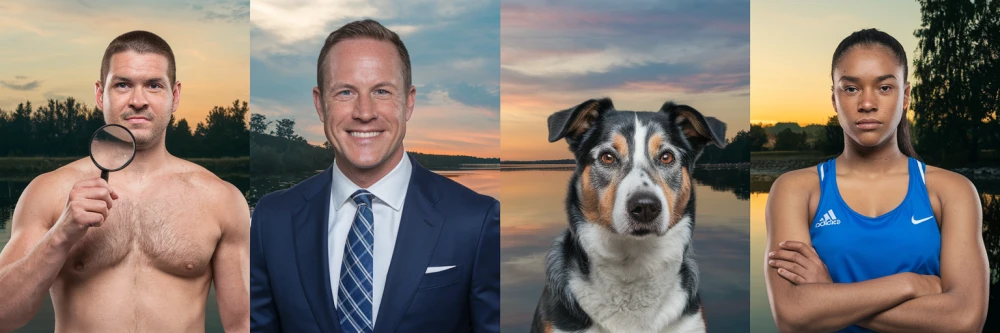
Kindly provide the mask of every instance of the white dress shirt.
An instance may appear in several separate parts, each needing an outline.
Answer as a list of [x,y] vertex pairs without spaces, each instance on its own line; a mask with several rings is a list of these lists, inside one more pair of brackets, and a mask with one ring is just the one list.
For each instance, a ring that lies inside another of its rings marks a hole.
[[[374,195],[372,202],[374,232],[373,259],[373,289],[372,322],[376,319],[401,219],[401,214],[413,167],[405,152],[403,158],[388,174],[366,189]],[[330,261],[330,273],[334,304],[338,304],[339,281],[345,244],[358,207],[349,197],[361,188],[346,177],[334,162],[332,176],[332,183],[330,209],[328,223],[328,250]]]

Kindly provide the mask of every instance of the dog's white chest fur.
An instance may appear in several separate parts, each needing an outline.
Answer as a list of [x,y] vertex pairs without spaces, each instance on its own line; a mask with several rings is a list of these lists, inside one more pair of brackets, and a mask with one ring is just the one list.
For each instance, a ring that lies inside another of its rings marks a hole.
[[580,240],[589,256],[591,266],[589,280],[578,274],[571,274],[568,286],[582,309],[590,316],[594,323],[586,332],[705,332],[705,326],[700,314],[681,316],[689,299],[689,292],[683,288],[679,272],[684,256],[684,246],[690,243],[690,229],[687,223],[680,223],[663,236],[650,238],[641,241],[621,239],[597,226],[586,226],[579,229]]

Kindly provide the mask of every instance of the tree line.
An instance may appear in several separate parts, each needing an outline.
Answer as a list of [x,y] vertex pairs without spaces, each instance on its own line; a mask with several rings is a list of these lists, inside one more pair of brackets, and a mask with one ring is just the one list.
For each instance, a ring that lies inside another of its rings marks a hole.
[[[324,169],[332,164],[334,155],[329,143],[325,142],[323,146],[315,146],[310,144],[294,131],[295,119],[279,119],[275,121],[269,121],[263,114],[250,114],[250,134],[251,174],[256,175],[297,172],[310,172]],[[274,122],[273,130],[268,130]]]
[[[844,144],[843,130],[839,124],[837,116],[831,116],[825,124],[821,125],[819,131],[808,131],[803,129],[793,130],[799,125],[792,123],[793,126],[781,126],[789,123],[780,123],[772,125],[758,124],[752,124],[748,134],[748,145],[749,151],[819,151],[825,154],[838,154],[843,150]],[[779,126],[782,130],[776,130]]]
[[745,130],[739,130],[732,139],[727,139],[725,148],[720,148],[712,144],[707,145],[702,154],[697,161],[698,164],[714,164],[750,162],[749,141],[749,132]]
[[[103,112],[99,108],[82,104],[72,97],[68,97],[64,100],[49,99],[46,104],[36,107],[29,101],[20,104],[13,110],[0,110],[0,157],[24,156],[67,157],[85,156],[89,155],[89,143],[94,131],[105,124]],[[247,101],[235,100],[230,106],[214,106],[204,120],[192,127],[186,119],[177,120],[171,115],[165,138],[167,150],[176,156],[190,158],[238,157],[249,155],[247,144],[249,135],[246,119],[249,109]]]

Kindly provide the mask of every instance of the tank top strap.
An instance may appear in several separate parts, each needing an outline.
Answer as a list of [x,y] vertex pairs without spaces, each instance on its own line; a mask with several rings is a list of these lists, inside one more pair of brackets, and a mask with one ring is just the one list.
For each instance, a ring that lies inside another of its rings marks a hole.
[[912,198],[908,198],[909,200],[921,203],[926,203],[929,207],[929,202],[928,193],[926,185],[926,171],[927,167],[926,164],[914,158],[910,157],[909,160],[909,185],[912,190],[908,193],[917,197]]
[[834,179],[832,178],[836,176],[835,167],[835,158],[833,158],[817,165],[817,169],[819,177],[821,187],[821,191],[825,191],[828,184],[834,183]]

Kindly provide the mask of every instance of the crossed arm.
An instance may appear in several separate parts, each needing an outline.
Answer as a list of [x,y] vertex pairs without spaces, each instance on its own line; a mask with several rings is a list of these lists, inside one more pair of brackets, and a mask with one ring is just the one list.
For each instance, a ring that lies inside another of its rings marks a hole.
[[904,273],[856,283],[832,283],[825,266],[811,246],[808,229],[810,194],[817,184],[816,175],[798,171],[781,177],[772,185],[766,211],[768,233],[766,279],[772,311],[778,328],[784,332],[830,332],[855,324],[881,332],[980,332],[986,313],[987,275],[985,249],[980,235],[982,228],[981,207],[974,186],[963,177],[952,174],[939,174],[937,185],[949,196],[941,199],[940,219],[942,223],[941,277]]

